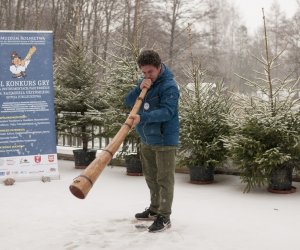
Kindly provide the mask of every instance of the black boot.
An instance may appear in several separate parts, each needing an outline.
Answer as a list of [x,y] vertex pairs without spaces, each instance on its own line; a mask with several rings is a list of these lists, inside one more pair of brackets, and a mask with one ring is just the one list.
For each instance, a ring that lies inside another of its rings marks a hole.
[[137,213],[135,216],[136,219],[141,220],[155,220],[157,216],[158,215],[154,212],[152,212],[149,208],[147,209],[143,212],[141,213]]
[[166,216],[158,215],[156,219],[153,223],[148,229],[149,232],[160,232],[166,230],[166,229],[171,227],[171,223],[170,219],[165,217]]

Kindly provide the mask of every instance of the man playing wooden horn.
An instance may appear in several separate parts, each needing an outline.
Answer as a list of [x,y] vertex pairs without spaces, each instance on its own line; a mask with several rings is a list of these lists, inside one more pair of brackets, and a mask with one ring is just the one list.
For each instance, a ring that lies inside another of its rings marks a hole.
[[148,90],[138,114],[131,116],[134,125],[141,139],[141,157],[144,175],[150,191],[150,206],[144,212],[138,213],[134,216],[139,220],[154,220],[153,224],[148,228],[148,232],[157,232],[165,230],[171,226],[170,216],[173,199],[174,187],[175,157],[179,139],[179,120],[178,109],[179,91],[172,72],[166,65],[162,63],[159,54],[151,49],[142,51],[137,60],[138,65],[144,75],[144,79],[126,96],[125,101],[126,105],[133,106],[142,89],[147,88]]
[[17,53],[16,51],[13,51],[11,55],[11,63],[10,70],[12,74],[13,78],[25,78],[26,76],[26,69],[30,62],[30,60],[32,56],[36,51],[36,47],[34,46],[32,46],[29,50],[26,56],[23,60],[21,58]]

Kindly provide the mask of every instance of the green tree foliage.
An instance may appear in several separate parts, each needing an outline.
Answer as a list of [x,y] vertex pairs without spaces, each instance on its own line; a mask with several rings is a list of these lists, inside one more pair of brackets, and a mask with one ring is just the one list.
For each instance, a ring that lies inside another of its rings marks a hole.
[[91,125],[95,124],[102,125],[102,120],[97,118],[91,110],[92,109],[100,110],[106,107],[105,103],[102,98],[100,93],[97,89],[97,73],[99,69],[99,65],[96,63],[92,63],[89,55],[78,40],[69,35],[67,41],[66,40],[68,50],[67,51],[66,56],[59,58],[56,63],[55,80],[55,89],[56,91],[55,102],[57,117],[57,129],[61,135],[62,134],[66,133],[81,138],[84,151],[87,150],[89,140],[93,132]]
[[294,167],[299,166],[300,160],[300,126],[299,113],[295,111],[299,99],[296,98],[296,91],[294,87],[298,82],[294,80],[290,80],[290,75],[284,76],[280,79],[272,76],[272,70],[279,66],[278,61],[279,57],[283,51],[274,57],[270,57],[266,25],[264,21],[264,31],[265,53],[261,58],[256,58],[262,67],[263,72],[257,72],[258,76],[253,81],[240,76],[242,79],[258,93],[256,96],[247,96],[239,94],[236,95],[236,112],[230,116],[228,120],[233,130],[233,134],[224,139],[225,146],[230,152],[231,157],[237,162],[242,173],[241,175],[242,181],[246,183],[245,191],[249,191],[253,188],[269,184],[272,170],[281,166]]
[[227,95],[227,91],[223,84],[217,85],[213,83],[207,83],[203,82],[205,72],[198,66],[193,65],[193,66],[188,72],[188,76],[192,82],[188,84],[187,89],[182,91],[182,95],[180,109],[180,122],[181,130],[180,135],[182,164],[189,167],[196,166],[202,167],[215,166],[222,162],[225,158],[226,152],[221,139],[222,136],[228,135],[230,129],[226,121],[225,117],[230,111],[230,96]]
[[[129,44],[127,46],[115,45],[123,51],[122,57],[111,53],[111,63],[105,63],[105,72],[103,87],[103,91],[105,94],[103,97],[108,106],[102,113],[101,115],[104,119],[106,135],[113,138],[125,121],[131,109],[125,106],[124,102],[125,96],[136,86],[140,76],[136,61],[138,54],[137,49],[133,45]],[[123,144],[122,153],[126,153],[132,144],[136,146],[139,142],[139,139],[134,129],[129,134],[126,138]]]

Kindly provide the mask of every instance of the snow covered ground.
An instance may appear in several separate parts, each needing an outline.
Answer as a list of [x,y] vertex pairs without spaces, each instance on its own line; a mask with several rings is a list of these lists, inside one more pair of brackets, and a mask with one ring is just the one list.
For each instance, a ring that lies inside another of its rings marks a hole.
[[216,250],[268,250],[299,249],[300,207],[300,183],[293,183],[298,189],[296,193],[287,195],[271,194],[264,190],[257,190],[247,194],[242,193],[244,187],[237,176],[217,175],[215,184],[201,186],[188,183],[190,177],[185,174],[176,174],[175,195],[171,219],[172,223],[172,228],[164,232],[155,234],[137,230],[133,218],[134,214],[143,210],[148,204],[149,197],[147,188],[143,177],[127,177],[125,167],[106,167],[85,200],[77,199],[69,192],[68,188],[72,181],[82,171],[74,169],[73,161],[59,161],[59,168],[62,179],[44,183],[39,181],[29,182],[18,182],[13,186],[5,186],[0,183],[0,195],[1,199],[0,212],[0,250],[40,250],[79,249],[86,250],[107,249],[116,250],[120,249],[141,250],[151,249],[160,250],[191,250],[195,249]]

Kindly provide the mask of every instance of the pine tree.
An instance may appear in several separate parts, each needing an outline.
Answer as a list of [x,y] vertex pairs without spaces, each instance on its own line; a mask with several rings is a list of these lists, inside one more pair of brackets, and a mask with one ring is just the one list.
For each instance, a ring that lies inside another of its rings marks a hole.
[[[125,121],[130,111],[131,110],[124,105],[125,96],[136,86],[140,76],[136,61],[139,51],[132,45],[128,43],[127,47],[116,44],[116,49],[120,49],[123,50],[121,57],[111,53],[111,62],[104,65],[106,73],[104,77],[104,90],[105,94],[104,98],[105,102],[109,104],[108,108],[103,111],[101,116],[105,119],[105,131],[107,137],[113,137],[119,130],[122,125]],[[134,129],[132,130],[123,143],[123,147],[121,153],[127,153],[130,151],[129,146],[138,146],[139,142],[139,138]]]
[[206,72],[200,68],[200,64],[196,65],[194,62],[192,67],[188,72],[189,79],[191,80],[187,87],[186,92],[182,89],[182,96],[180,106],[180,112],[181,116],[180,120],[181,124],[181,132],[180,136],[182,161],[183,164],[189,167],[215,167],[225,159],[226,153],[221,137],[229,134],[229,126],[224,117],[230,112],[230,98],[223,84],[208,83],[204,82]]
[[285,76],[280,79],[272,76],[272,69],[279,67],[278,60],[283,51],[272,57],[269,51],[267,32],[265,18],[263,14],[264,26],[264,32],[265,52],[261,59],[256,57],[257,61],[262,65],[263,72],[255,72],[259,75],[254,80],[250,80],[241,76],[245,83],[258,92],[256,96],[249,97],[241,94],[236,94],[236,112],[228,119],[233,129],[233,134],[224,140],[226,148],[229,149],[231,157],[237,162],[241,173],[242,181],[246,183],[245,191],[249,191],[253,188],[262,186],[270,183],[272,171],[276,168],[280,167],[293,168],[299,165],[300,161],[300,126],[299,113],[294,111],[295,105],[300,101],[295,96],[296,91],[294,87],[298,82],[290,78],[290,75]]
[[55,100],[57,116],[57,128],[60,134],[66,134],[81,138],[82,142],[82,149],[87,150],[89,141],[93,133],[91,125],[95,124],[102,125],[102,120],[95,116],[95,112],[91,112],[92,109],[101,110],[106,107],[97,88],[97,74],[99,65],[96,63],[92,63],[90,56],[83,47],[80,41],[69,35],[66,42],[68,50],[67,51],[66,56],[59,58],[56,63],[55,78],[56,96]]
[[226,158],[226,151],[223,145],[222,136],[228,135],[230,128],[225,118],[230,111],[231,107],[231,97],[228,92],[223,83],[219,84],[204,81],[208,77],[205,70],[201,68],[201,63],[195,61],[192,51],[192,47],[191,30],[189,30],[190,41],[191,67],[187,69],[186,74],[188,78],[189,82],[186,87],[181,89],[180,114],[180,144],[181,160],[184,165],[189,167],[212,168],[221,163]]

